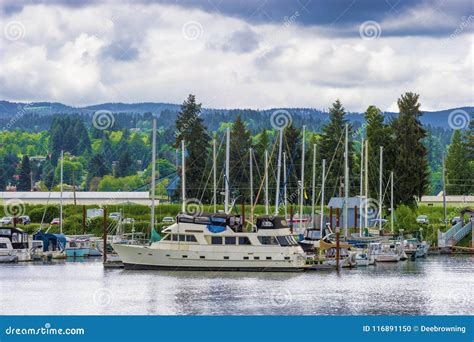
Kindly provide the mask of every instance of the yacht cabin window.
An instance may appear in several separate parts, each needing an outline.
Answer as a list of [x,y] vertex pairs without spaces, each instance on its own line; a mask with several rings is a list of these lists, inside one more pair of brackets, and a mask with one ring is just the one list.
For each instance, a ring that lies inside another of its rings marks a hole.
[[0,249],[7,249],[7,244],[5,243],[0,243]]
[[259,236],[258,238],[261,244],[264,245],[279,245],[279,244],[277,240],[274,236]]
[[211,243],[214,245],[222,245],[222,237],[218,236],[212,236],[211,239]]
[[251,245],[250,240],[249,241],[248,237],[239,237],[238,239],[239,245]]
[[236,243],[236,237],[225,237],[225,244],[228,245],[235,245]]

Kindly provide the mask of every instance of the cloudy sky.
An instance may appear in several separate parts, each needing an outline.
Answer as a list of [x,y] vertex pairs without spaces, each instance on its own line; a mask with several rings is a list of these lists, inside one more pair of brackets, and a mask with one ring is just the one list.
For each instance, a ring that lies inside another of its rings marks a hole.
[[362,111],[372,103],[386,110],[395,110],[397,97],[405,91],[420,92],[423,109],[434,110],[473,105],[474,46],[474,12],[471,0],[439,0],[425,1],[393,0],[278,0],[98,1],[35,1],[2,0],[0,16],[0,99],[15,101],[55,101],[78,106],[106,102],[160,102],[181,103],[188,93],[194,93],[205,107],[228,108],[315,107],[325,109],[338,97],[349,111]]

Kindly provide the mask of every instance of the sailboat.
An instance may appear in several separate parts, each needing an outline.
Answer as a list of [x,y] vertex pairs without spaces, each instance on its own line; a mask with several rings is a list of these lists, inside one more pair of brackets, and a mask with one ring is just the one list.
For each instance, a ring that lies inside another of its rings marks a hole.
[[48,233],[49,229],[44,232],[41,229],[33,235],[33,240],[42,241],[43,247],[43,256],[48,259],[63,259],[67,257],[65,252],[66,246],[66,238],[63,232],[63,167],[64,153],[65,152],[61,151],[60,170],[60,223],[59,221],[60,229],[60,234],[52,234]]

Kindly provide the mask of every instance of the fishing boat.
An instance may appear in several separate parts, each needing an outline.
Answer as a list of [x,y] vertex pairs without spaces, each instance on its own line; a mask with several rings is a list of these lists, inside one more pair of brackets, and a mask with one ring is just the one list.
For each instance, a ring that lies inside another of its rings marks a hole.
[[240,216],[227,214],[204,214],[196,216],[181,213],[177,218],[177,222],[164,230],[164,235],[162,239],[149,245],[130,245],[113,243],[113,247],[127,269],[159,269],[192,270],[241,271],[300,271],[307,268],[305,253],[292,236],[286,220],[281,217],[265,216],[257,218],[255,232],[246,232]]
[[22,262],[23,261],[32,261],[31,253],[29,247],[29,239],[28,234],[21,229],[16,227],[2,227],[0,230],[0,238],[5,238],[9,240],[13,249],[13,251],[17,257],[18,261]]
[[40,230],[33,235],[33,240],[41,241],[43,246],[43,253],[44,257],[48,258],[57,259],[63,259],[67,257],[65,252],[66,242],[66,237],[62,234],[53,234],[45,232]]
[[379,242],[373,244],[374,250],[374,257],[376,262],[396,262],[400,261],[401,254],[400,253],[400,246],[393,242]]
[[87,257],[89,254],[89,248],[90,242],[88,239],[84,238],[76,238],[66,237],[66,246],[64,252],[65,250],[66,255],[68,258]]
[[16,262],[18,261],[18,257],[15,252],[12,245],[11,241],[8,238],[4,237],[0,237],[0,263],[11,263]]

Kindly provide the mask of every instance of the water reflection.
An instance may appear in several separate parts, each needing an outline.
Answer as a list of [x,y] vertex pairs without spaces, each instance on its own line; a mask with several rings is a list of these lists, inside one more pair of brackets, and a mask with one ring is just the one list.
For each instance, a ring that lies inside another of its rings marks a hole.
[[104,270],[99,260],[54,261],[47,264],[0,265],[0,314],[100,314],[195,315],[285,314],[298,315],[377,315],[381,314],[414,315],[472,314],[474,303],[472,288],[474,284],[474,256],[432,256],[426,259],[385,264],[337,272],[323,271],[307,273],[260,273],[161,271],[133,271],[114,269]]

